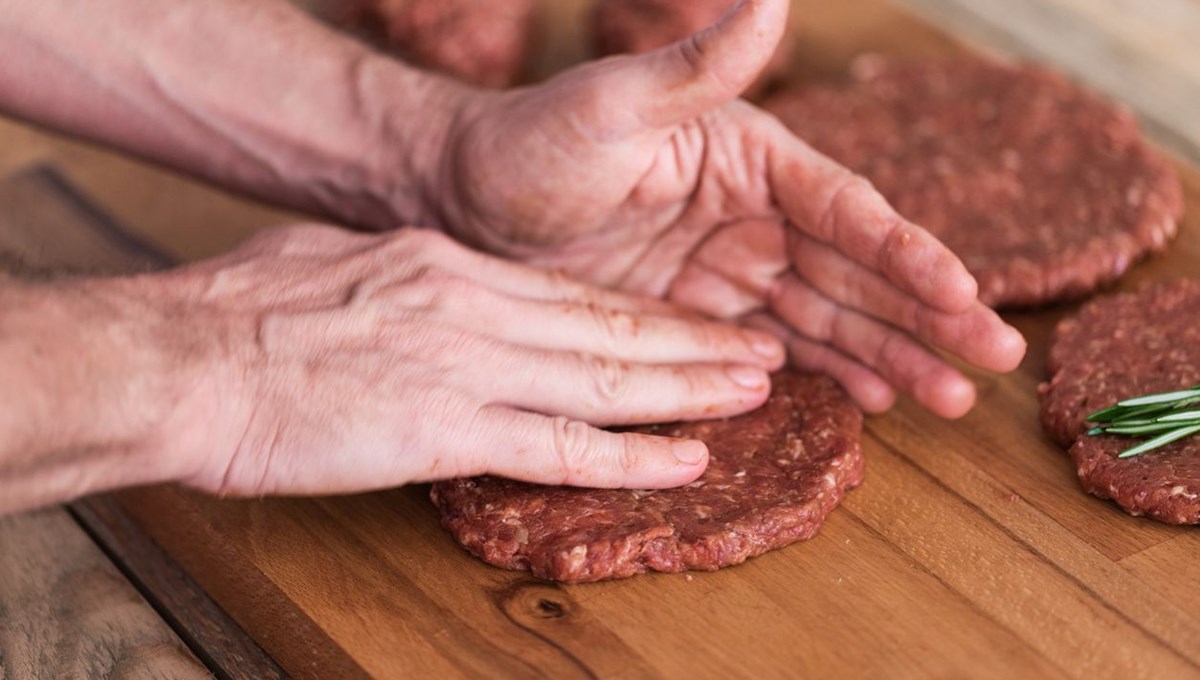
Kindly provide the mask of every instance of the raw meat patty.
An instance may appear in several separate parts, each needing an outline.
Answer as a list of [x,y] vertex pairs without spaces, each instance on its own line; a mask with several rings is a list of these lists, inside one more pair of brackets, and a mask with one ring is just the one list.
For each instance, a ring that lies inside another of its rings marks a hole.
[[450,74],[468,82],[491,87],[503,87],[513,84],[523,73],[533,40],[536,0],[349,0],[344,23],[365,32],[386,44],[401,57],[417,65]]
[[435,483],[431,497],[441,511],[443,524],[463,546],[492,565],[527,571],[540,578],[577,583],[624,577],[649,571],[714,570],[813,536],[847,489],[860,483],[864,469],[860,446],[862,415],[830,378],[784,371],[774,377],[773,395],[760,410],[731,419],[638,428],[643,432],[700,439],[709,445],[711,459],[702,478],[683,488],[656,491],[587,489],[541,486],[489,477]]
[[1051,379],[1040,387],[1042,424],[1048,434],[1070,450],[1083,488],[1096,496],[1112,499],[1133,515],[1147,515],[1170,524],[1200,524],[1200,437],[1191,437],[1137,457],[1121,460],[1115,455],[1135,442],[1132,438],[1110,435],[1086,436],[1085,416],[1120,400],[1144,394],[1184,389],[1200,383],[1200,280],[1178,280],[1151,286],[1139,292],[1106,297],[1087,304],[1079,313],[1060,322],[1054,333],[1047,358]]
[[1129,266],[1148,252],[1161,251],[1175,233],[1182,208],[1181,185],[1171,165],[1147,145],[1132,114],[1044,69],[978,60],[906,61],[864,56],[856,62],[850,83],[818,86],[780,95],[765,106],[814,147],[869,179],[902,215],[932,231],[963,259],[980,284],[980,299],[994,307],[1024,307],[1083,296],[1122,275]]
[[[595,50],[602,55],[626,53],[641,54],[664,46],[699,32],[717,22],[726,11],[736,4],[737,0],[598,0],[592,13],[592,37]],[[771,60],[748,91],[749,95],[762,91],[771,80],[787,71],[795,41],[794,32],[789,29],[784,35]]]

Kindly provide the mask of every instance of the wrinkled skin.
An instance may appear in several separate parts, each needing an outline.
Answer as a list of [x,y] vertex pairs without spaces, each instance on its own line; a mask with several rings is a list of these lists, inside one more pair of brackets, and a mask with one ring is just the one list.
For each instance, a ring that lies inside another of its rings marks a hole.
[[578,67],[538,87],[499,93],[466,93],[448,131],[432,209],[446,229],[465,242],[540,266],[556,268],[593,283],[658,296],[711,315],[768,329],[785,339],[797,366],[831,373],[866,410],[878,412],[892,406],[898,388],[943,417],[959,417],[972,407],[976,393],[970,381],[928,347],[934,345],[988,370],[1007,371],[1018,365],[1026,346],[1021,336],[976,299],[977,286],[960,261],[926,231],[897,215],[869,184],[797,140],[771,116],[735,98],[769,58],[786,21],[787,0],[748,0],[712,29],[648,55],[616,57]]
[[[471,251],[433,231],[406,229],[382,235],[358,235],[332,228],[304,226],[267,233],[226,256],[146,279],[141,283],[168,292],[161,307],[224,338],[225,350],[196,381],[200,386],[165,429],[172,448],[199,441],[198,450],[181,450],[171,458],[195,465],[183,479],[205,490],[242,495],[349,492],[417,481],[490,473],[542,483],[646,488],[679,485],[693,480],[707,465],[707,449],[699,442],[601,430],[594,426],[735,415],[764,403],[770,389],[767,372],[784,363],[784,348],[770,335],[698,318],[655,299],[599,289],[558,275]],[[187,328],[171,331],[174,346],[187,346]],[[171,364],[189,365],[184,351]],[[215,443],[213,433],[229,436]]]
[[[641,488],[675,486],[697,478],[708,460],[703,443],[603,431],[597,426],[726,416],[751,410],[767,399],[767,372],[783,364],[783,338],[796,365],[830,373],[869,411],[887,408],[899,387],[942,416],[960,416],[974,401],[974,386],[927,346],[935,345],[987,369],[1011,370],[1025,349],[1020,336],[976,301],[976,285],[957,259],[925,231],[900,219],[869,185],[810,149],[767,115],[733,99],[768,59],[784,23],[788,0],[746,0],[715,29],[660,51],[586,64],[537,87],[497,93],[473,90],[426,76],[336,37],[284,2],[175,3],[143,34],[165,11],[151,0],[123,0],[97,8],[9,2],[0,29],[21,68],[0,69],[0,102],[23,117],[126,149],[259,196],[373,227],[431,226],[494,254],[484,255],[434,233],[405,228],[374,236],[308,226],[271,232],[224,256],[158,275],[0,285],[0,352],[8,390],[0,390],[0,513],[118,487],[169,480],[230,494],[351,492],[437,478],[489,473],[538,482]],[[771,335],[698,318],[695,311],[769,331]],[[214,34],[237,49],[212,50]]]

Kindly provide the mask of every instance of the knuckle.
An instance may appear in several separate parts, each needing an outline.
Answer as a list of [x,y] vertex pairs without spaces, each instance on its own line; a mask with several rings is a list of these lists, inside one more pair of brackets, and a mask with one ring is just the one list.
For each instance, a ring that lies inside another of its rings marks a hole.
[[390,237],[390,241],[393,246],[406,254],[408,258],[420,265],[427,265],[444,261],[453,256],[456,245],[451,239],[440,232],[431,229],[415,228],[410,227],[397,231]]
[[819,218],[818,232],[825,241],[833,242],[839,231],[837,221],[840,203],[848,197],[852,197],[860,191],[865,185],[869,187],[869,182],[863,177],[848,170],[842,170],[838,176],[833,180],[833,189],[825,206]]
[[882,340],[877,349],[873,364],[878,368],[883,369],[891,367],[900,367],[906,364],[907,345],[898,333],[888,333]]
[[276,244],[281,255],[309,255],[336,249],[337,245],[351,238],[345,233],[336,227],[314,224],[305,224],[287,227],[277,230],[279,234]]
[[846,171],[838,185],[834,198],[834,202],[843,201],[853,201],[865,194],[875,195],[875,191],[873,186],[869,180],[863,175],[850,171]]
[[285,227],[264,230],[254,233],[245,243],[243,247],[247,250],[258,252],[265,252],[276,253],[282,251],[290,240],[297,238],[297,231],[302,227]]
[[639,447],[634,444],[634,440],[630,435],[621,436],[621,444],[618,448],[616,459],[622,473],[628,473],[638,469],[641,459]]
[[932,310],[912,300],[903,306],[900,313],[900,327],[914,333],[919,337],[929,338],[933,336],[933,329],[936,323]]
[[478,299],[483,289],[478,283],[433,265],[422,265],[415,268],[407,279],[390,290],[389,301],[396,304],[433,310],[448,310]]
[[677,51],[691,78],[697,81],[707,81],[713,84],[721,93],[736,94],[742,89],[741,83],[730,80],[724,72],[723,65],[718,57],[710,47],[706,33],[702,32],[694,34],[679,42]]
[[623,362],[605,357],[592,356],[585,360],[590,375],[593,394],[602,404],[611,405],[619,404],[628,393],[630,380],[630,367]]
[[556,463],[559,467],[557,476],[564,485],[580,478],[583,471],[587,469],[594,455],[592,448],[593,435],[591,427],[583,422],[560,416],[553,419],[553,449]]
[[789,275],[780,286],[778,295],[771,303],[772,308],[780,311],[796,331],[814,340],[824,342],[838,340],[839,326],[844,320],[841,308],[835,303],[798,276]]
[[671,382],[675,384],[672,405],[678,407],[684,406],[695,395],[707,395],[711,398],[715,398],[725,392],[728,388],[726,379],[717,377],[713,369],[701,367],[674,366],[670,368]]
[[689,334],[692,342],[699,347],[709,350],[718,351],[722,354],[738,354],[747,346],[747,337],[744,331],[736,329],[731,326],[726,326],[705,322],[690,323]]
[[[876,226],[890,211],[884,198],[876,190],[871,182],[861,175],[845,171],[845,175],[839,179],[828,203],[818,231],[823,239],[845,253],[856,253],[855,257],[878,259],[879,254],[870,252],[876,247],[873,234],[878,233]],[[863,224],[870,227],[871,238],[864,237]]]
[[[834,311],[823,324],[823,332],[820,336],[812,338],[818,341],[828,343],[839,349],[852,355],[856,355],[860,352],[856,348],[861,347],[858,335],[860,331],[854,324],[852,318],[846,314]],[[869,349],[861,353],[869,353]]]
[[594,291],[587,286],[574,279],[563,270],[558,268],[545,270],[547,288],[554,291],[560,300],[577,300],[584,304],[590,305],[595,303],[597,297]]
[[702,74],[707,72],[709,59],[705,44],[699,39],[698,35],[692,35],[678,42],[678,54],[690,71],[695,74]]

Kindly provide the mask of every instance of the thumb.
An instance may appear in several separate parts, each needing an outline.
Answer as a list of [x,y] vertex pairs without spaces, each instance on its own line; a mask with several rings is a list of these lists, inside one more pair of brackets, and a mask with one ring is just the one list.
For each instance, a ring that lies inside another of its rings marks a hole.
[[707,447],[700,441],[675,439],[628,432],[608,432],[579,421],[493,406],[481,411],[481,449],[491,457],[478,463],[479,471],[529,482],[601,488],[669,488],[692,482],[705,470],[708,460]]
[[750,85],[770,60],[785,30],[790,0],[739,0],[717,23],[701,32],[657,50],[636,56],[624,57],[614,72],[624,84],[620,103],[636,102],[640,109],[640,119],[644,124],[657,128],[675,125],[692,119],[735,98]]

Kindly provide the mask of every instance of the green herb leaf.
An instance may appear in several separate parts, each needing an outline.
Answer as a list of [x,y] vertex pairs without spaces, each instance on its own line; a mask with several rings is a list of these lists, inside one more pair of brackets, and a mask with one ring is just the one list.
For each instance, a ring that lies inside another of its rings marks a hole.
[[1124,459],[1142,454],[1161,447],[1200,432],[1200,425],[1176,429],[1144,442],[1134,447],[1125,450],[1118,454],[1118,458]]
[[1200,410],[1191,410],[1189,411],[1182,411],[1159,417],[1155,419],[1159,422],[1172,422],[1192,420],[1200,420]]
[[1088,421],[1096,424],[1086,432],[1090,437],[1102,434],[1135,436],[1146,435],[1158,435],[1117,455],[1121,458],[1127,458],[1144,453],[1200,432],[1200,409],[1195,408],[1200,402],[1200,384],[1188,389],[1147,395],[1123,400],[1112,406],[1095,412],[1087,417]]
[[1118,402],[1117,406],[1122,407],[1135,407],[1183,400],[1200,398],[1200,386],[1196,386],[1182,391],[1153,394],[1125,400]]

